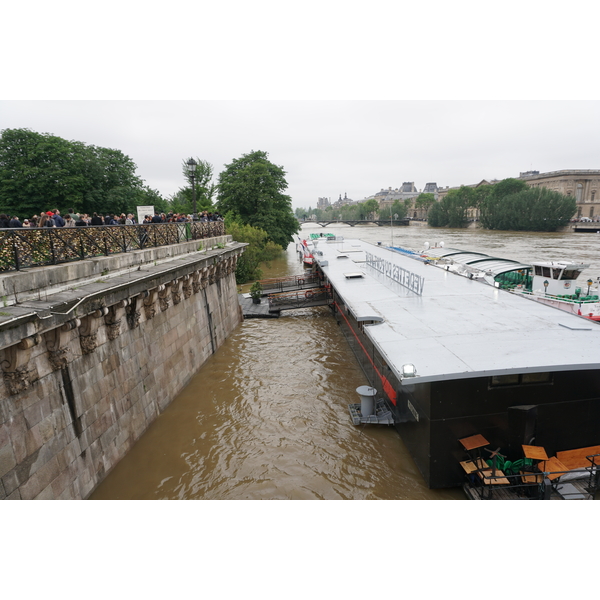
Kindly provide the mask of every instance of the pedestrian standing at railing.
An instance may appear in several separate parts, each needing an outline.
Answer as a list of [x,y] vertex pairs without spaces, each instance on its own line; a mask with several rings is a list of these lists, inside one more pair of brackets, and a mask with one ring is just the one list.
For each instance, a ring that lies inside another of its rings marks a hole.
[[65,227],[74,227],[75,225],[75,221],[71,215],[70,214],[66,214],[68,215],[65,215]]
[[23,226],[18,217],[19,216],[13,216],[9,223],[9,227],[14,228],[20,228]]
[[102,219],[95,211],[92,216],[90,224],[96,226],[105,224],[104,223]]
[[0,228],[8,228],[9,226],[10,220],[6,214],[0,214]]
[[84,219],[84,215],[80,215],[80,219],[75,222],[75,226],[86,226],[89,224]]
[[64,227],[65,223],[65,222],[61,215],[60,216],[60,212],[57,208],[52,211],[53,212],[53,216],[52,217],[55,223],[56,227]]

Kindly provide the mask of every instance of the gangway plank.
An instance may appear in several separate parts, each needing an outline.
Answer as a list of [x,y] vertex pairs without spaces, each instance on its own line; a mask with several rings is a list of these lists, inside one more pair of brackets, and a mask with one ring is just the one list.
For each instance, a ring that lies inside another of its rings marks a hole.
[[328,305],[333,302],[333,297],[331,289],[327,287],[321,287],[312,289],[268,295],[269,307],[269,312],[278,312],[282,310],[286,310],[304,308]]
[[320,275],[309,271],[303,274],[280,278],[264,279],[259,281],[263,289],[262,296],[267,296],[271,294],[289,292],[312,289],[321,287],[322,283]]

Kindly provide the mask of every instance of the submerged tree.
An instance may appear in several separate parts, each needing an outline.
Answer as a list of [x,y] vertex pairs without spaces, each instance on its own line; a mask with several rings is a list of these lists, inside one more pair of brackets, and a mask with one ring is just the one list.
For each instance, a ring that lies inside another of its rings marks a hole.
[[564,195],[546,188],[531,188],[525,184],[527,188],[504,196],[497,194],[490,194],[480,206],[481,213],[480,218],[482,226],[488,229],[499,230],[528,231],[554,231],[566,225],[576,212],[576,202],[573,197]]
[[254,151],[249,154],[245,154],[240,158],[233,160],[219,176],[217,209],[223,214],[230,213],[238,218],[240,222],[263,230],[274,243],[284,248],[293,240],[292,235],[299,230],[299,224],[292,210],[290,197],[284,193],[288,186],[283,168],[274,164],[268,160],[268,153],[261,151]]

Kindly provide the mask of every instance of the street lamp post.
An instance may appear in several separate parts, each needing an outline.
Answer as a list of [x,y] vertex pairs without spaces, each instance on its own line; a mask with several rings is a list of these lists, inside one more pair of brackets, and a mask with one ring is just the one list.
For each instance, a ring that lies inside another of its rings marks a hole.
[[390,214],[390,218],[391,234],[391,246],[393,246],[393,225],[392,216],[396,221],[398,218],[398,214],[393,214],[395,215]]
[[188,171],[188,175],[191,180],[192,189],[193,209],[193,221],[197,221],[196,198],[195,181],[196,171],[196,167],[198,163],[191,157],[187,162]]

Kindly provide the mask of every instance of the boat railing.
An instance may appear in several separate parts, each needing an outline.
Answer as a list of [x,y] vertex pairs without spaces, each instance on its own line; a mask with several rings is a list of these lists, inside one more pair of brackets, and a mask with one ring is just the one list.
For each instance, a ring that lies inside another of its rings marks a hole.
[[585,457],[591,463],[584,468],[589,472],[588,488],[598,491],[600,484],[600,454],[592,454]]
[[[501,470],[490,467],[486,469],[478,469],[469,474],[469,482],[478,495],[480,499],[506,499],[508,493],[512,498],[531,499],[550,499],[553,494],[558,494],[565,499],[573,498],[578,499],[584,498],[593,499],[598,491],[600,482],[600,454],[587,456],[590,465],[581,469],[554,471],[522,471],[517,474],[505,474]],[[562,476],[571,476],[566,479]]]

